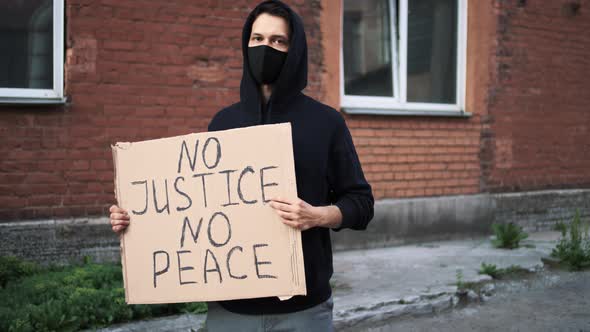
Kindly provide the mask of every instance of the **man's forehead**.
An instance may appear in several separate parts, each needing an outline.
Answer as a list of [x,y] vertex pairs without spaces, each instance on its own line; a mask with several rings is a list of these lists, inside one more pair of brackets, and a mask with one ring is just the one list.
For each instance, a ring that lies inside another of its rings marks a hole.
[[286,20],[281,17],[270,15],[266,13],[261,13],[255,20],[252,26],[252,34],[260,34],[265,36],[269,36],[276,35],[281,36],[288,37],[289,32],[289,28]]

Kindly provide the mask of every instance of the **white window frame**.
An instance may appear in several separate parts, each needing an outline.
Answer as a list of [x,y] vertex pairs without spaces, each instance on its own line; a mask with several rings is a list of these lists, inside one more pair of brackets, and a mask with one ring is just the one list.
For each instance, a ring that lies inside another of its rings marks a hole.
[[[345,95],[344,88],[344,80],[343,35],[344,31],[343,24],[344,5],[341,6],[340,21],[341,19],[340,50],[340,102],[342,110],[346,113],[355,114],[400,115],[415,115],[470,116],[465,110],[465,84],[467,37],[467,0],[458,0],[457,11],[457,43],[456,104],[451,104],[412,102],[407,101],[407,50],[407,32],[408,4],[408,0],[399,0],[399,7],[400,13],[399,22],[393,23],[396,16],[394,0],[388,0],[390,9],[391,36],[393,71],[393,97],[380,97]],[[399,52],[397,50],[396,31],[398,27],[400,31]]]
[[16,88],[4,88],[0,87],[0,103],[6,103],[17,104],[21,103],[26,104],[49,103],[61,103],[65,102],[63,90],[64,62],[64,0],[53,0],[53,89]]

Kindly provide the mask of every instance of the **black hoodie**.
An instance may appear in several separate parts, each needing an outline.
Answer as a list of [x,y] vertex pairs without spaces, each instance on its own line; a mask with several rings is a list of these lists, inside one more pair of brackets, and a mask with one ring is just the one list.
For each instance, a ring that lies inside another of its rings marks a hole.
[[[286,5],[274,0],[289,12],[291,19],[291,33],[289,50],[281,72],[274,86],[272,94],[266,107],[262,107],[262,95],[249,69],[247,48],[252,26],[255,18],[251,12],[246,21],[242,33],[243,73],[240,88],[240,101],[218,112],[209,125],[209,132],[257,125],[290,122],[292,129],[297,190],[299,198],[314,206],[323,206],[334,204],[341,210],[343,218],[341,228],[364,230],[372,218],[374,201],[370,186],[365,179],[350,133],[341,114],[332,108],[301,93],[307,84],[307,45],[303,24],[299,16]],[[328,228],[317,227],[302,232],[302,238],[307,290],[307,296],[297,296],[282,302],[277,297],[226,301],[219,302],[223,307],[233,312],[245,314],[265,314],[293,312],[309,308],[328,299],[332,293],[329,282],[333,272],[330,233]]]

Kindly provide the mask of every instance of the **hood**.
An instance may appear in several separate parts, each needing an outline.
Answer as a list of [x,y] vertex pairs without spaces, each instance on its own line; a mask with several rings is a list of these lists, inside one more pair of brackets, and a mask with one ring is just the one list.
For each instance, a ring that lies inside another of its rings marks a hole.
[[[287,103],[294,97],[300,94],[307,84],[307,44],[303,24],[301,18],[287,5],[279,1],[273,0],[263,2],[257,6],[270,2],[276,3],[285,8],[290,15],[291,23],[291,33],[289,50],[281,71],[275,83],[270,101],[273,106]],[[243,28],[242,35],[243,71],[240,87],[240,102],[245,109],[250,112],[259,112],[262,97],[257,84],[250,72],[248,57],[248,44],[253,22],[256,18],[252,16],[256,8],[248,16]],[[273,112],[280,112],[281,107],[273,107]]]

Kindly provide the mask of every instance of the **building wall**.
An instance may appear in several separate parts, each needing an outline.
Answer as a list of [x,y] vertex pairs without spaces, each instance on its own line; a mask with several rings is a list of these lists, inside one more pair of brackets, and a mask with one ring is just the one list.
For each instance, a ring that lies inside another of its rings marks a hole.
[[[204,131],[209,120],[217,110],[238,100],[241,71],[241,28],[246,15],[258,1],[168,1],[106,0],[102,1],[66,0],[66,93],[69,100],[66,105],[29,107],[0,106],[0,221],[31,219],[106,216],[108,207],[114,203],[111,144],[120,141],[134,141]],[[345,116],[352,133],[363,167],[377,199],[425,197],[590,186],[590,140],[590,113],[586,111],[590,96],[584,87],[590,85],[590,66],[587,58],[590,2],[586,0],[470,0],[468,7],[468,38],[466,111],[473,114],[468,118],[393,116]],[[289,0],[305,21],[309,47],[310,75],[306,93],[339,108],[339,52],[341,0]]]
[[[564,188],[589,188],[590,182],[590,115],[587,111],[590,95],[584,87],[590,84],[590,64],[587,54],[590,44],[588,36],[590,20],[590,1],[534,0],[468,0],[468,28],[466,81],[466,111],[473,114],[469,119],[386,116],[346,116],[367,175],[374,187],[377,198],[403,198],[495,192],[525,191]],[[326,63],[330,73],[325,75],[325,79],[333,88],[329,90],[327,101],[337,106],[339,102],[338,82],[339,74],[337,64]],[[339,9],[323,15],[323,26],[340,24],[340,0],[324,0],[325,6]],[[338,38],[324,39],[325,49],[341,49]]]
[[[108,207],[115,202],[111,145],[119,141],[136,141],[205,131],[210,118],[221,108],[239,100],[239,87],[242,70],[241,31],[245,17],[259,1],[167,1],[108,0],[102,1],[68,0],[66,4],[66,60],[65,79],[68,104],[61,106],[23,107],[0,105],[0,221],[107,215]],[[315,97],[320,97],[321,48],[318,11],[319,0],[294,1],[294,6],[304,19],[309,45],[310,83],[306,92]]]
[[588,107],[590,103],[590,60],[588,56],[590,47],[590,1],[532,0],[522,1],[493,1],[493,9],[497,18],[496,50],[492,55],[492,82],[487,103],[488,114],[483,123],[481,164],[483,176],[482,189],[494,192],[502,192],[556,188],[588,188],[590,183],[590,114]]
[[[495,34],[495,16],[490,1],[470,1],[468,8],[468,35],[466,99],[466,111],[472,113],[471,117],[463,118],[447,117],[351,115],[346,117],[366,175],[373,187],[376,198],[409,198],[414,197],[471,194],[480,193],[482,180],[480,157],[480,149],[482,118],[486,116],[486,103],[490,73],[488,60],[492,54]],[[339,63],[325,60],[327,72],[324,76],[324,81],[329,84],[326,101],[335,107],[339,107]],[[322,14],[322,26],[331,28],[325,32],[340,31],[341,19],[341,0],[323,0],[323,7],[333,9]],[[340,50],[339,36],[323,39],[326,56],[336,57],[338,54],[332,50]]]

